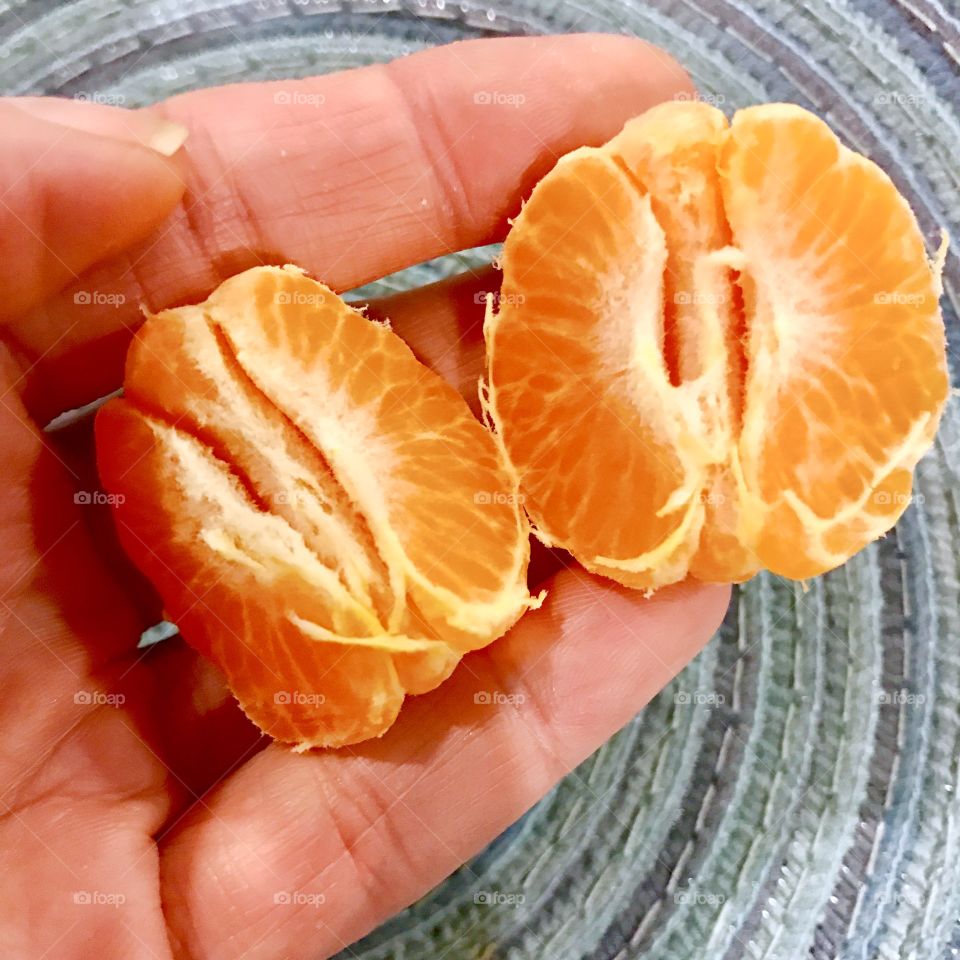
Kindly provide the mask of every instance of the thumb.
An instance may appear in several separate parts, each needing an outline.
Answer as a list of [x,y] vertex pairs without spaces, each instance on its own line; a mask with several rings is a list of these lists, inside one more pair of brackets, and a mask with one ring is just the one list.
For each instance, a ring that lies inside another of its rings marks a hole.
[[156,229],[178,202],[185,187],[174,155],[186,138],[186,129],[148,110],[131,110],[60,98],[0,98],[0,214],[0,323],[49,298],[92,264],[137,242]]

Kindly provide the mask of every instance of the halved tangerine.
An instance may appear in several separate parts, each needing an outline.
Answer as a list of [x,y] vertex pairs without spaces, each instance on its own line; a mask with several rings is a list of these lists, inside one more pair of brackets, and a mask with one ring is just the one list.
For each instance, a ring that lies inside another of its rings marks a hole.
[[503,633],[532,603],[525,582],[530,543],[511,477],[494,440],[453,388],[419,362],[391,329],[368,319],[296,268],[263,267],[227,279],[203,304],[168,310],[147,319],[129,350],[122,398],[106,403],[96,420],[98,463],[104,486],[115,495],[118,534],[132,559],[155,585],[170,616],[188,642],[221,666],[242,708],[261,729],[302,749],[351,743],[382,734],[393,723],[405,694],[425,692],[443,681],[465,652],[485,645]]
[[742,581],[764,567],[790,578],[806,578],[835,567],[892,526],[909,501],[912,470],[931,443],[949,390],[938,270],[929,262],[919,227],[905,199],[876,164],[844,147],[824,122],[795,105],[773,104],[741,110],[729,124],[721,111],[700,102],[662,104],[630,122],[609,144],[570,153],[537,185],[506,238],[499,312],[487,311],[488,409],[525,497],[525,506],[541,540],[567,549],[587,568],[633,586],[652,589],[690,575],[708,581]]

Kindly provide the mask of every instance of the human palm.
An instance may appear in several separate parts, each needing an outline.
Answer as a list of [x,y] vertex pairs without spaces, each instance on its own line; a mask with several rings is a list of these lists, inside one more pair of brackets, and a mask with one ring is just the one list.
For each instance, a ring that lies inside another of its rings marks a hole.
[[[2,712],[0,942],[9,958],[318,958],[334,953],[419,896],[472,856],[622,725],[698,651],[722,617],[727,590],[686,583],[647,599],[538,553],[531,577],[550,592],[546,604],[488,649],[469,655],[441,689],[408,701],[396,725],[382,739],[339,751],[298,755],[261,737],[233,702],[219,673],[178,639],[138,651],[135,638],[161,615],[156,598],[121,555],[98,492],[89,419],[49,434],[39,428],[53,416],[116,389],[140,302],[155,308],[202,298],[226,275],[262,262],[297,262],[337,289],[347,289],[429,257],[499,239],[525,191],[565,150],[606,139],[630,116],[677,92],[690,93],[683,72],[659,51],[625,38],[586,36],[488,41],[438,48],[390,65],[308,80],[202,91],[169,101],[152,112],[186,125],[190,138],[172,157],[176,130],[157,127],[150,115],[64,102],[0,99],[0,318],[0,428],[3,478],[0,601]],[[488,270],[374,303],[421,357],[471,395],[482,364],[482,295],[497,279]]]

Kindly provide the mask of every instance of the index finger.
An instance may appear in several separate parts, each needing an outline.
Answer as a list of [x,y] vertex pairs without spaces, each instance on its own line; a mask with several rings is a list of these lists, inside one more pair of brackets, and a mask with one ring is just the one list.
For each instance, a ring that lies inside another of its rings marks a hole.
[[[609,139],[629,117],[691,86],[683,70],[663,52],[636,39],[618,36],[582,35],[469,41],[431,49],[394,62],[306,80],[232,86],[182,95],[162,105],[165,114],[191,129],[186,149],[187,190],[182,205],[163,231],[129,254],[88,271],[75,285],[15,326],[14,336],[24,361],[33,368],[25,392],[30,411],[42,418],[96,398],[119,386],[124,354],[142,302],[154,310],[202,298],[226,276],[256,264],[295,262],[341,291],[436,255],[497,240],[527,191],[565,151]],[[116,294],[107,306],[87,305],[77,326],[73,294],[80,289]]]

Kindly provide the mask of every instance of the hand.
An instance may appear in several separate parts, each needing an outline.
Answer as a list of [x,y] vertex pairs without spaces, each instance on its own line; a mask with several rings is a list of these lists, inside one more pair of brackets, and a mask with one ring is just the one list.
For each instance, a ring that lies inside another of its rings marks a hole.
[[[550,598],[494,646],[469,656],[441,689],[410,700],[385,738],[336,752],[297,755],[262,738],[231,700],[218,673],[177,638],[145,652],[133,648],[141,629],[160,618],[155,599],[116,549],[107,507],[97,503],[89,422],[49,435],[39,429],[51,416],[116,389],[140,302],[154,309],[202,298],[225,276],[261,262],[295,262],[341,290],[439,254],[497,240],[534,182],[568,149],[609,139],[629,116],[690,87],[684,73],[665,55],[635,40],[597,35],[470,42],[434,49],[391,64],[308,80],[200,91],[138,113],[64,101],[0,100],[0,322],[3,559],[0,563],[0,622],[3,638],[2,693],[0,941],[8,958],[316,958],[334,953],[421,895],[483,847],[625,723],[696,654],[720,623],[728,589],[686,583],[646,599],[539,553],[533,571]],[[482,358],[480,291],[497,283],[488,272],[456,279],[373,304],[426,360],[473,396]]]

